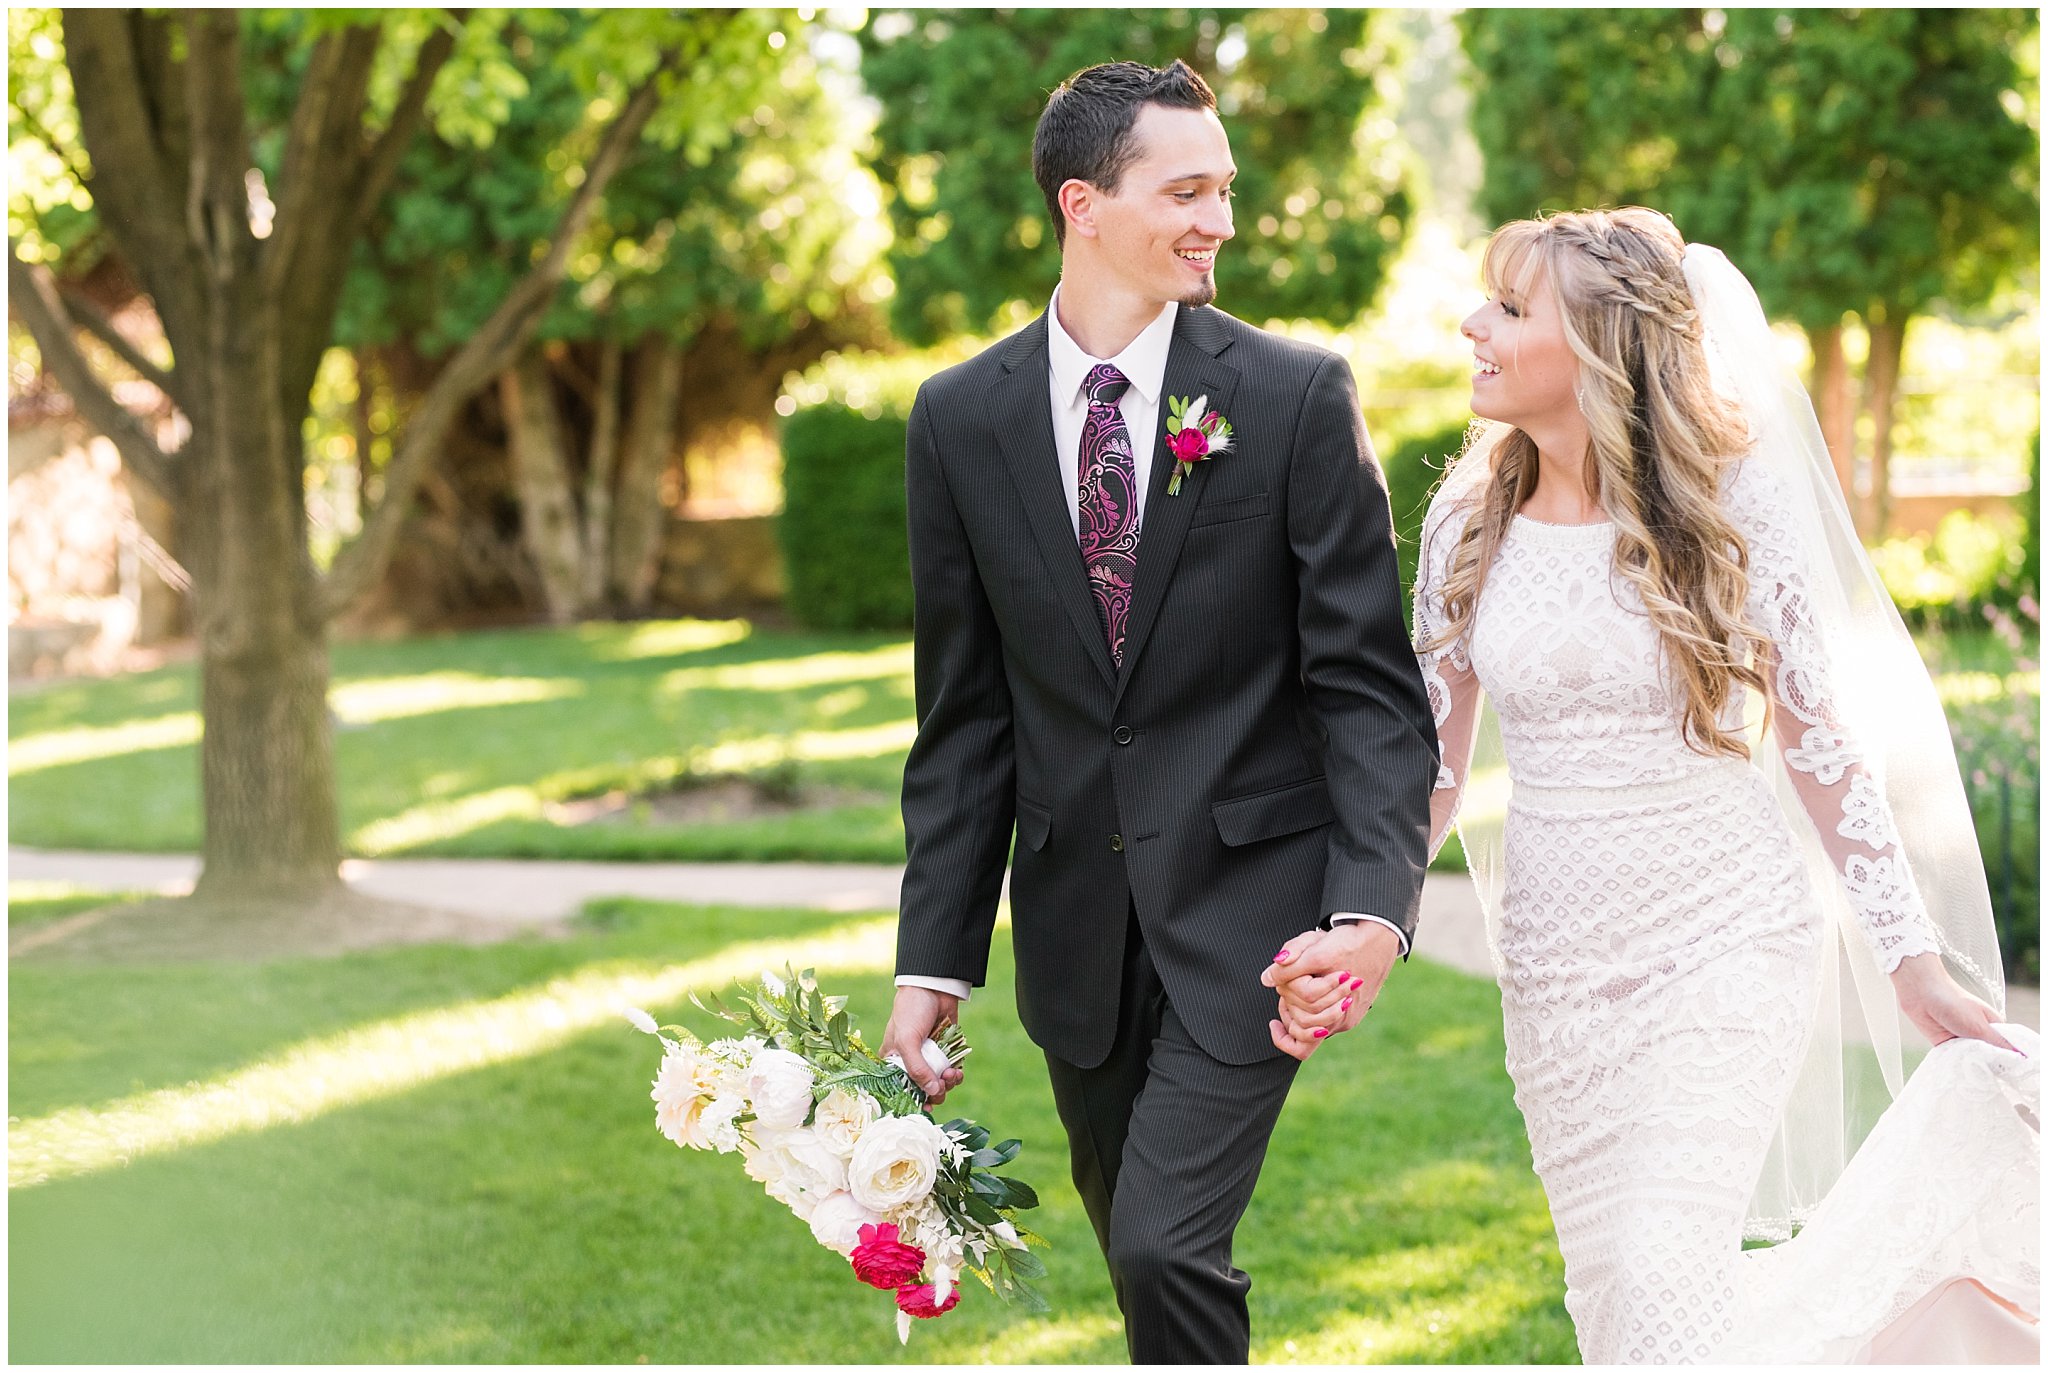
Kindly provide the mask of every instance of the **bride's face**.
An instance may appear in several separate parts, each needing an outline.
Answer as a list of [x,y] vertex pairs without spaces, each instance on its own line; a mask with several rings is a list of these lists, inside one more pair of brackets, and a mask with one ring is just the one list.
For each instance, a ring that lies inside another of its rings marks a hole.
[[1543,273],[1532,272],[1526,288],[1517,291],[1503,285],[1493,297],[1464,320],[1460,332],[1474,344],[1471,410],[1481,418],[1505,422],[1527,432],[1578,408],[1574,392],[1579,364],[1566,339],[1556,297]]

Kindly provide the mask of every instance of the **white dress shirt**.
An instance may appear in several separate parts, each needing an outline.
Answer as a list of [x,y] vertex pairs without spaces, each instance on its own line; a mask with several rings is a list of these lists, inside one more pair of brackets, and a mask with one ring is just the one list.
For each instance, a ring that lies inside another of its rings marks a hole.
[[[1118,406],[1131,439],[1136,465],[1136,495],[1141,539],[1153,455],[1158,435],[1155,430],[1162,407],[1161,392],[1178,306],[1170,302],[1115,358],[1099,359],[1087,353],[1066,331],[1059,318],[1059,292],[1056,288],[1047,312],[1051,410],[1058,460],[1069,496],[1068,513],[1078,542],[1080,530],[1081,438],[1088,406],[1083,386],[1089,372],[1103,361],[1115,367],[1129,382]],[[972,986],[963,979],[899,974],[895,985],[923,987],[967,1000]],[[1332,914],[1332,924],[1369,920],[1395,930],[1405,957],[1409,943],[1396,924],[1381,917],[1351,913]]]

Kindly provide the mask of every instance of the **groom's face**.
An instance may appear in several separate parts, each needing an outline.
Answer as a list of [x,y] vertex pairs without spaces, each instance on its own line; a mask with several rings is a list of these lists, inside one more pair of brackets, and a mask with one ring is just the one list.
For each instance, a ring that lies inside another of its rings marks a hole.
[[1209,304],[1215,297],[1214,268],[1220,246],[1234,235],[1229,187],[1237,172],[1223,127],[1214,112],[1148,104],[1141,109],[1134,129],[1139,155],[1125,170],[1114,193],[1096,196],[1094,221],[1103,265],[1125,286],[1163,304],[1172,300],[1196,306]]

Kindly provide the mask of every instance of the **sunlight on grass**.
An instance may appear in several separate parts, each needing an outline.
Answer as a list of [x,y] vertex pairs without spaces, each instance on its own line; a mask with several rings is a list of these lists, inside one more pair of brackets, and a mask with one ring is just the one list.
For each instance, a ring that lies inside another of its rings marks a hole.
[[[718,990],[727,982],[785,962],[833,973],[883,972],[893,964],[896,921],[889,916],[845,926],[830,934],[802,940],[762,940],[734,946],[693,962],[653,968],[592,967],[507,996],[413,1013],[302,1042],[233,1073],[206,1082],[142,1093],[96,1107],[72,1107],[41,1118],[8,1122],[9,1189],[100,1171],[150,1155],[281,1125],[308,1121],[337,1108],[390,1096],[454,1074],[547,1052],[580,1033],[610,1021],[625,1031],[620,1006],[669,1007],[694,990]],[[649,1077],[657,1059],[650,1040]]]
[[351,846],[361,853],[372,856],[452,837],[503,820],[542,817],[544,801],[533,785],[518,785],[497,788],[457,799],[434,799],[361,827],[351,837]]
[[592,644],[590,655],[600,661],[627,661],[705,651],[731,645],[750,638],[752,627],[744,620],[722,621],[679,620],[647,623],[636,627],[618,644]]
[[200,716],[195,712],[186,712],[102,727],[77,727],[27,735],[10,741],[8,748],[8,775],[18,776],[43,769],[132,753],[195,744],[201,737]]
[[1119,1320],[1109,1315],[1079,1315],[1063,1319],[1036,1319],[1002,1331],[998,1340],[975,1353],[986,1361],[1015,1364],[1064,1361],[1067,1357],[1107,1340],[1114,1341],[1120,1350],[1123,1345],[1123,1330]]
[[578,680],[486,676],[460,671],[444,671],[412,676],[382,678],[348,683],[332,689],[329,700],[336,714],[347,724],[364,724],[460,709],[543,702],[587,694],[586,684]]
[[907,749],[916,738],[917,728],[914,718],[861,729],[830,731],[806,731],[732,741],[712,747],[697,756],[700,770],[717,773],[762,768],[785,760],[816,761],[877,757]]
[[787,659],[712,667],[680,668],[662,675],[658,689],[671,694],[701,688],[756,690],[786,690],[817,685],[891,677],[908,677],[914,666],[912,645],[907,642],[864,652],[828,652]]
[[[1265,1341],[1253,1354],[1261,1362],[1319,1364],[1344,1363],[1408,1363],[1440,1358],[1446,1345],[1464,1345],[1508,1332],[1521,1314],[1548,1299],[1548,1293],[1509,1278],[1473,1281],[1468,1267],[1452,1285],[1455,1295],[1426,1297],[1382,1308],[1383,1315],[1368,1315],[1357,1308],[1368,1303],[1343,1302],[1338,1309],[1358,1312],[1329,1319],[1315,1329],[1287,1340]],[[1468,1264],[1490,1257],[1474,1247],[1460,1248]]]

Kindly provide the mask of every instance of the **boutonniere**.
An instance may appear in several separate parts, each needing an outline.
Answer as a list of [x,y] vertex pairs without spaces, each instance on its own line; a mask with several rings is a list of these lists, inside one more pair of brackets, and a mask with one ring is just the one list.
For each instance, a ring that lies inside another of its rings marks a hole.
[[1167,490],[1169,496],[1177,495],[1183,479],[1192,469],[1194,463],[1206,460],[1231,448],[1232,425],[1222,414],[1208,411],[1208,397],[1204,395],[1190,400],[1177,397],[1168,397],[1169,411],[1166,444],[1177,460],[1175,471]]

